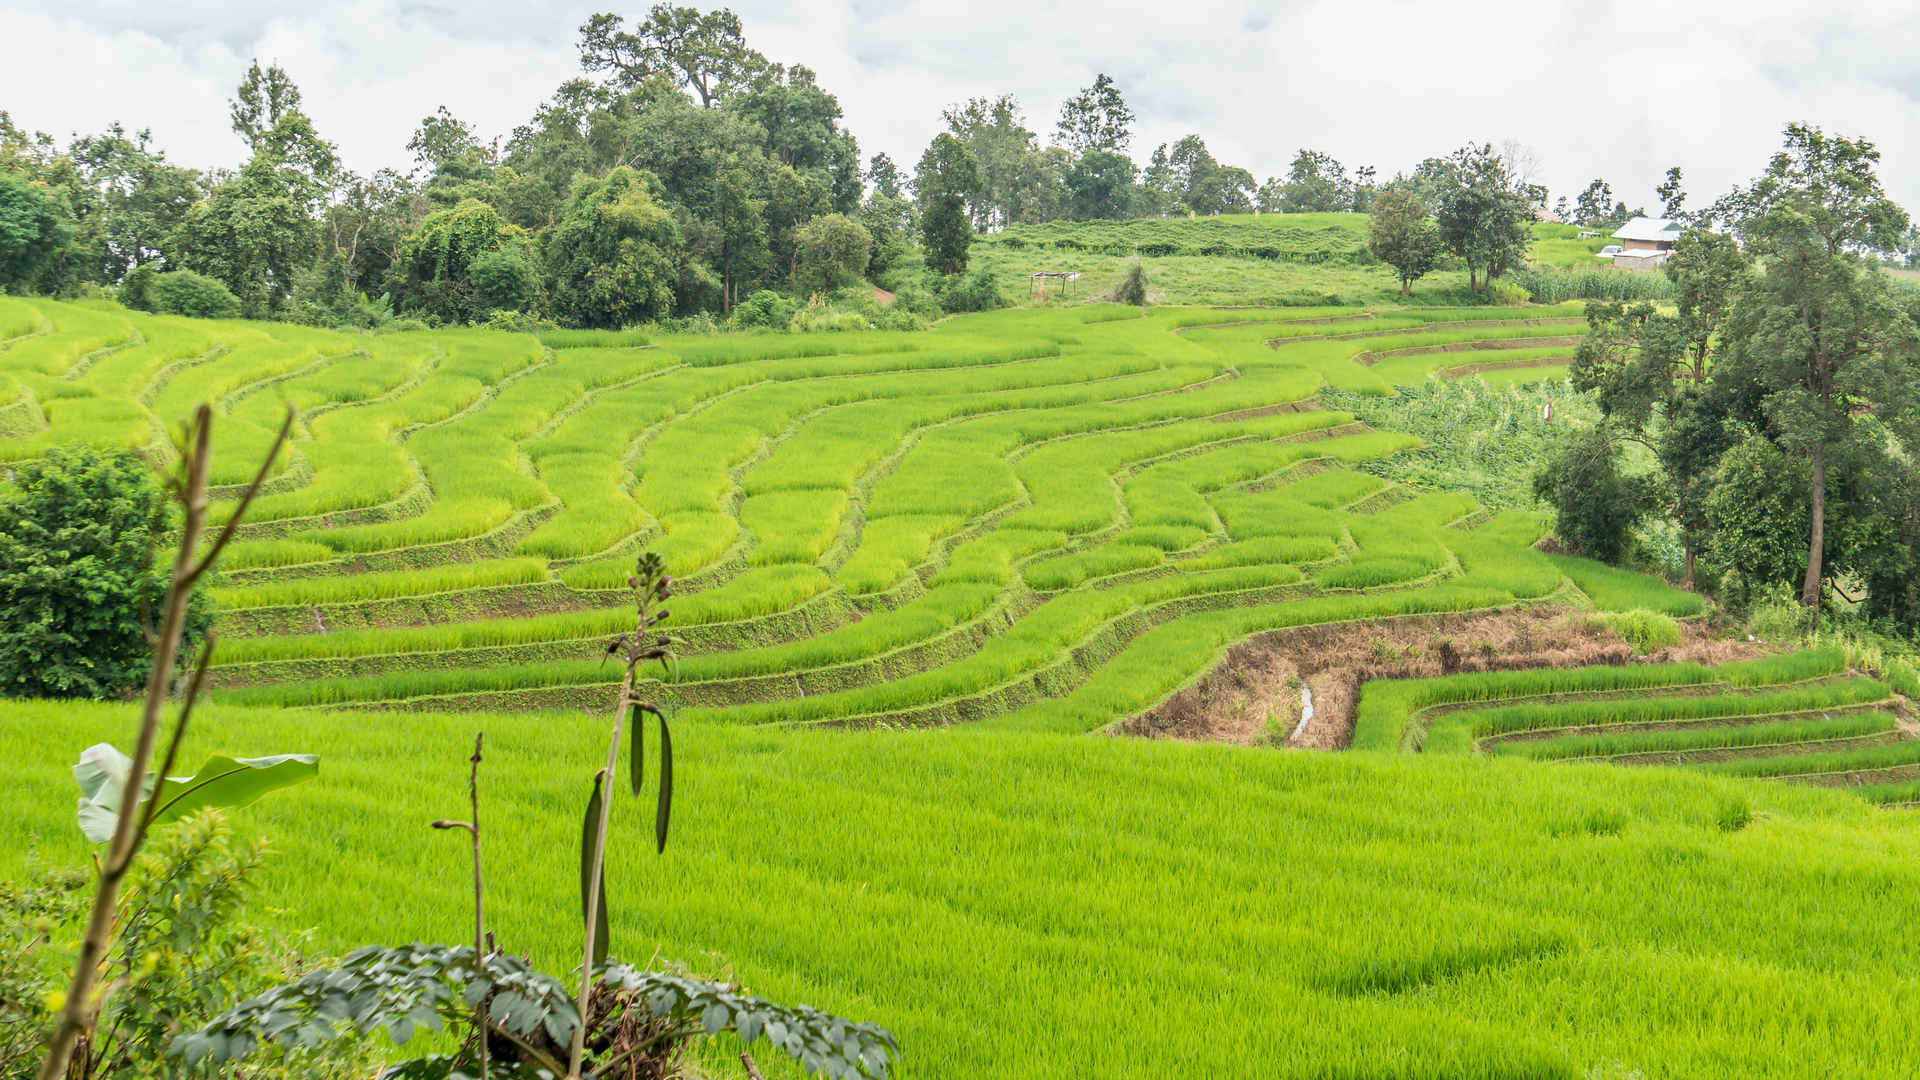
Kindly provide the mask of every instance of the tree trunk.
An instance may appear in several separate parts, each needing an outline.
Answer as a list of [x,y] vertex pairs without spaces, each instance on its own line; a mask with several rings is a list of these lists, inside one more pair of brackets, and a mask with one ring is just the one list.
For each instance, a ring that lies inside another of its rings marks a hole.
[[1692,541],[1687,539],[1684,543],[1684,570],[1686,582],[1690,588],[1693,584],[1695,579],[1696,563],[1696,551]]
[[1402,280],[1402,290],[1401,295],[1404,297],[1410,296],[1411,292],[1409,280],[1403,277]]
[[1801,601],[1804,606],[1817,609],[1821,593],[1823,545],[1824,539],[1825,475],[1824,445],[1816,444],[1812,451],[1811,498],[1811,530],[1808,567],[1801,591]]

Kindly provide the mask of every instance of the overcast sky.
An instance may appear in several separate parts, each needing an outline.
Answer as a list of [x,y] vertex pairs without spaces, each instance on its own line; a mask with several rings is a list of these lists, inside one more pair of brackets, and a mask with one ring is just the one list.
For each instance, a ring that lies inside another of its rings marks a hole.
[[[739,0],[750,43],[777,61],[809,64],[841,102],[864,155],[883,149],[909,168],[936,130],[940,108],[973,95],[1016,94],[1036,132],[1049,134],[1061,99],[1102,71],[1113,74],[1140,118],[1133,153],[1142,162],[1155,144],[1198,131],[1218,158],[1264,177],[1281,171],[1302,145],[1328,151],[1350,166],[1373,163],[1384,177],[1465,142],[1515,139],[1534,148],[1553,193],[1575,195],[1591,176],[1605,176],[1628,202],[1653,204],[1652,188],[1668,165],[1682,164],[1697,203],[1760,171],[1790,119],[1872,139],[1883,149],[1882,179],[1902,205],[1920,212],[1920,5],[1908,0],[1685,3],[1632,0],[1517,5],[1501,0],[1310,0],[1264,4],[1193,0],[1180,3],[817,0],[791,5]],[[576,27],[603,4],[533,5],[505,0],[243,4],[204,0],[69,0],[56,4],[0,0],[0,105],[21,125],[68,137],[119,122],[152,130],[173,161],[194,166],[238,165],[243,148],[227,126],[226,101],[251,57],[281,62],[302,89],[309,114],[357,172],[408,164],[404,144],[421,117],[443,103],[487,136],[507,133],[576,68]]]

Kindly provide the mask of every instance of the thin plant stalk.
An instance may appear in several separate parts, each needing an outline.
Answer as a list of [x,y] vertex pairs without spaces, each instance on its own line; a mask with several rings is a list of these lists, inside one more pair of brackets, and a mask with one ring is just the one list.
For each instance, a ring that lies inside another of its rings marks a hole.
[[[193,588],[223,551],[258,492],[289,433],[294,416],[289,410],[262,464],[238,502],[232,515],[203,556],[197,553],[208,521],[212,410],[204,404],[198,407],[181,440],[179,474],[169,484],[184,513],[182,532],[173,561],[159,626],[148,633],[153,653],[134,753],[122,791],[116,825],[100,873],[81,949],[37,1080],[59,1080],[66,1075],[74,1047],[96,1013],[95,991],[99,971],[111,946],[120,890],[147,835],[152,809],[141,806],[144,783],[159,739],[162,714],[184,634]],[[180,719],[168,741],[167,757],[171,761],[201,686],[208,653],[202,659],[189,686]]]
[[[434,821],[431,826],[436,829],[463,829],[470,835],[473,873],[474,911],[474,963],[477,976],[485,957],[484,898],[484,880],[482,871],[480,817],[478,811],[478,773],[482,758],[483,732],[477,732],[469,775],[470,821],[459,822],[443,819]],[[474,1026],[478,1041],[479,1080],[487,1080],[489,1073],[488,1020],[486,1014],[486,1001],[484,997],[475,1006]]]

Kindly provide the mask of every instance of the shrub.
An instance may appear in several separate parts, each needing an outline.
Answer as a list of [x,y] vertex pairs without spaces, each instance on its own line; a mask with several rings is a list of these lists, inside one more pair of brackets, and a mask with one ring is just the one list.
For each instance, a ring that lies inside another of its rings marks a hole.
[[795,314],[789,324],[791,330],[798,333],[847,332],[871,330],[873,326],[861,312],[836,310],[823,304],[811,304]]
[[[45,458],[20,468],[13,490],[0,503],[0,685],[9,694],[38,697],[113,697],[138,687],[148,676],[151,660],[141,612],[158,612],[165,587],[164,572],[154,566],[153,554],[166,532],[165,501],[149,467],[131,450],[105,451],[84,445],[54,448]],[[198,596],[188,621],[189,639],[203,638],[212,616]]]
[[864,226],[842,214],[829,214],[804,224],[793,232],[797,284],[804,290],[813,291],[830,289],[859,280],[868,268],[873,238]]
[[991,310],[1008,306],[1008,302],[991,273],[984,270],[975,270],[970,272],[948,276],[940,280],[937,286],[937,296],[942,309],[949,313],[964,313]]
[[1129,260],[1125,272],[1108,297],[1113,302],[1144,308],[1148,304],[1147,277],[1143,264],[1137,256]]
[[473,260],[468,273],[477,309],[482,312],[502,310],[523,311],[537,295],[539,283],[538,274],[517,249],[504,248],[484,254]]
[[189,270],[177,270],[155,275],[144,287],[144,297],[150,310],[158,313],[203,318],[234,318],[241,314],[241,302],[223,282]]
[[1644,654],[1680,644],[1681,637],[1677,624],[1670,616],[1642,608],[1605,616],[1605,623],[1613,632],[1633,646],[1636,653]]
[[760,290],[751,294],[733,308],[730,318],[733,325],[743,328],[769,328],[779,330],[787,329],[798,306],[792,299],[770,290]]

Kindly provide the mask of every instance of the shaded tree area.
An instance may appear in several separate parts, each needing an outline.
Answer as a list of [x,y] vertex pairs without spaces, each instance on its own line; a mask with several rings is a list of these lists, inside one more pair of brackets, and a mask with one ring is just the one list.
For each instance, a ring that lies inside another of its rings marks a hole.
[[[1596,302],[1570,372],[1577,386],[1595,392],[1604,420],[1542,474],[1539,490],[1556,511],[1562,540],[1579,551],[1614,560],[1626,554],[1618,539],[1649,515],[1678,526],[1688,576],[1713,586],[1735,604],[1766,593],[1794,595],[1811,613],[1839,598],[1910,633],[1920,609],[1920,489],[1913,479],[1920,414],[1920,333],[1914,326],[1920,295],[1879,271],[1871,252],[1891,250],[1911,227],[1907,215],[1887,197],[1875,172],[1880,156],[1873,144],[1794,124],[1764,173],[1691,218],[1665,270],[1675,284],[1674,308]],[[1637,492],[1606,480],[1629,472],[1627,447],[1642,445],[1653,464]],[[1682,210],[1681,173],[1675,168],[1660,193],[1668,211]]]

